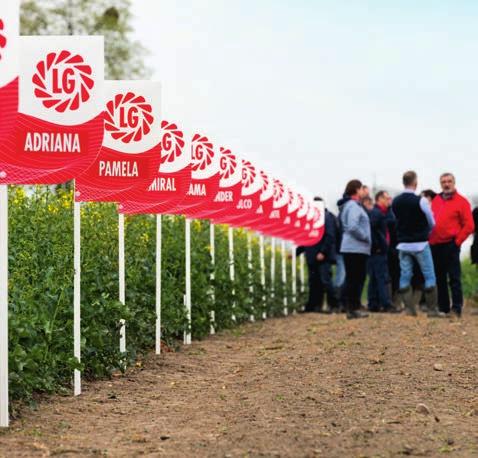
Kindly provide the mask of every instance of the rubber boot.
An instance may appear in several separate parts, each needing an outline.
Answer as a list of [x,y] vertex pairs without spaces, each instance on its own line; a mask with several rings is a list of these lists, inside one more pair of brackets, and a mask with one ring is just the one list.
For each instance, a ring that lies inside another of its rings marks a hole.
[[413,291],[413,299],[414,303],[417,308],[419,307],[420,301],[422,294],[422,290],[418,289]]
[[400,295],[405,306],[405,311],[406,315],[413,316],[417,316],[417,313],[414,299],[413,295],[413,291],[411,287],[409,287],[399,291]]
[[425,298],[426,306],[428,311],[427,316],[430,318],[442,318],[447,317],[445,313],[439,311],[438,306],[437,287],[433,287],[431,288],[425,289],[424,294],[425,292]]

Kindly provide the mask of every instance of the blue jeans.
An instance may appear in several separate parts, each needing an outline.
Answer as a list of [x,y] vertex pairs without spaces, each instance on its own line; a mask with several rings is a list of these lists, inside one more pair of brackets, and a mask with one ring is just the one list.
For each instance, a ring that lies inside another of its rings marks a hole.
[[345,281],[345,269],[344,258],[342,254],[337,254],[336,263],[336,269],[334,281],[334,287],[336,288],[340,288],[344,285]]
[[389,290],[390,279],[388,267],[388,261],[387,254],[373,254],[368,260],[368,273],[369,277],[368,292],[368,307],[370,311],[388,310],[391,306],[391,302]]
[[411,282],[413,275],[413,259],[416,260],[425,279],[425,289],[436,287],[436,279],[432,255],[431,250],[429,245],[427,245],[423,251],[417,252],[403,250],[399,250],[400,270],[401,268],[400,281],[400,289],[405,289],[411,286]]

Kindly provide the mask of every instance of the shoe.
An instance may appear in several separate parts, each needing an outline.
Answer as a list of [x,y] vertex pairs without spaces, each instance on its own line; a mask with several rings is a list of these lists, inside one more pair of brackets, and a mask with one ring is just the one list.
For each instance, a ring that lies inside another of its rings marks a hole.
[[391,305],[387,307],[384,307],[383,311],[384,313],[399,314],[403,311],[399,309],[398,309],[393,305]]
[[460,319],[462,316],[462,311],[460,307],[460,309],[453,307],[451,310],[451,315],[455,318]]
[[446,318],[450,315],[449,314],[442,312],[438,310],[433,310],[428,312],[427,313],[427,317],[430,318]]
[[399,291],[399,293],[405,306],[405,314],[409,316],[417,316],[417,313],[415,303],[413,296],[413,291],[411,287],[409,287]]
[[347,319],[355,319],[366,318],[370,315],[369,314],[360,310],[352,310],[354,311],[349,311],[347,314]]

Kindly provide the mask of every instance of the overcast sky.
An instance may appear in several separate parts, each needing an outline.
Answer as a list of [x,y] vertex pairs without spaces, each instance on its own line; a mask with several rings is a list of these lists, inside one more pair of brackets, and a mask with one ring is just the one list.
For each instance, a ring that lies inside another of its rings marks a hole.
[[136,36],[152,53],[147,62],[163,85],[164,114],[170,119],[202,131],[221,143],[265,165],[277,174],[315,194],[323,194],[330,201],[339,197],[348,179],[357,177],[372,185],[374,181],[399,189],[402,172],[411,168],[419,173],[422,187],[438,188],[438,175],[447,169],[456,173],[460,189],[467,194],[478,193],[478,2],[471,0],[133,0]]

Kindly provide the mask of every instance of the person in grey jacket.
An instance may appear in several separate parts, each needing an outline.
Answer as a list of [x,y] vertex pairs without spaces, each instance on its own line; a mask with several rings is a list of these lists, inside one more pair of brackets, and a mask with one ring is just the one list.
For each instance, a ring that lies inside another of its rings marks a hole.
[[337,203],[340,210],[339,216],[343,234],[340,248],[340,252],[344,257],[346,276],[345,290],[347,314],[347,319],[364,318],[369,315],[360,310],[362,292],[366,277],[367,267],[367,260],[371,253],[371,229],[369,216],[359,201],[364,197],[363,184],[358,180],[351,180],[347,185],[345,190],[344,197]]

